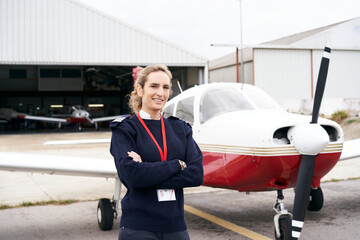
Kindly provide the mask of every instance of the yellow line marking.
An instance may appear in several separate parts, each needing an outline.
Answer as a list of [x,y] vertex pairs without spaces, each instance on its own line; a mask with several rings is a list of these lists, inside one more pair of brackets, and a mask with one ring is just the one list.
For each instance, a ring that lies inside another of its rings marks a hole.
[[200,217],[214,223],[232,231],[249,238],[255,240],[272,240],[262,235],[247,229],[227,221],[209,214],[197,209],[187,205],[184,206],[185,211]]

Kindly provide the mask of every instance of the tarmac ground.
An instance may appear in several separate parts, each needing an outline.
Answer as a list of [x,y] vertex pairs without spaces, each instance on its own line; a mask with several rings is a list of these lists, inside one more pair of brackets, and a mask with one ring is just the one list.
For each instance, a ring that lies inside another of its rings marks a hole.
[[[43,239],[117,239],[119,224],[119,218],[114,223],[113,231],[100,231],[97,225],[96,216],[97,199],[105,197],[111,198],[114,191],[114,180],[110,179],[37,174],[0,171],[0,205],[8,205],[13,206],[26,202],[75,199],[81,201],[67,205],[52,205],[12,208],[0,210],[0,240]],[[274,212],[272,208],[276,198],[276,192],[265,192],[246,194],[235,191],[202,187],[188,189],[185,192],[185,204],[215,217],[213,222],[209,221],[198,215],[194,215],[191,211],[186,212],[186,219],[191,240],[202,239],[274,239],[273,220]],[[360,178],[360,158],[347,161],[339,162],[331,172],[323,178],[322,188],[325,200],[323,209],[319,212],[307,212],[306,219],[301,239],[360,239],[360,190],[360,180],[332,181],[336,179]],[[58,154],[75,156],[110,157],[108,143],[68,146],[44,146],[43,143],[50,140],[99,139],[110,138],[111,132],[98,132],[27,134],[0,135],[0,151],[14,151],[45,154]],[[260,234],[260,238],[249,238],[230,229],[219,225],[220,219]],[[293,189],[284,190],[286,207],[291,211],[294,197]],[[126,191],[123,187],[122,195]]]

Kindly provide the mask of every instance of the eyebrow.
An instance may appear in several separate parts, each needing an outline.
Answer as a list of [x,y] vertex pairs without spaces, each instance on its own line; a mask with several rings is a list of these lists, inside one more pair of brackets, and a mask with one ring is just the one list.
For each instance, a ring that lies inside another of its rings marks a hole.
[[[154,85],[159,86],[161,84],[157,83],[150,83],[150,85]],[[164,84],[164,86],[171,86],[168,84]]]

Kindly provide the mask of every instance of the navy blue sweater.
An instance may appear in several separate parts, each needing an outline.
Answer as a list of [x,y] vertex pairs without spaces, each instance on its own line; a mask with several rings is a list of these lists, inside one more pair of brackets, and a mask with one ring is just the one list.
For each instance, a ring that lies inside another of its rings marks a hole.
[[[164,118],[165,127],[168,152],[167,157],[167,161],[161,162],[160,154],[158,149],[136,116],[133,116],[120,122],[115,122],[111,123],[112,137],[110,151],[114,158],[120,180],[127,187],[127,193],[121,201],[122,212],[120,226],[137,230],[170,232],[177,231],[183,231],[187,229],[184,217],[184,203],[183,188],[202,185],[203,177],[202,153],[195,142],[192,137],[192,128],[183,121],[173,117],[168,119]],[[163,150],[163,145],[161,133],[161,124],[160,120],[144,120],[144,121],[160,146]],[[157,189],[175,189],[176,201],[171,201],[159,202],[157,196]],[[132,151],[140,155],[142,159],[141,163],[133,161],[126,153]],[[186,162],[187,168],[182,171],[178,159]]]

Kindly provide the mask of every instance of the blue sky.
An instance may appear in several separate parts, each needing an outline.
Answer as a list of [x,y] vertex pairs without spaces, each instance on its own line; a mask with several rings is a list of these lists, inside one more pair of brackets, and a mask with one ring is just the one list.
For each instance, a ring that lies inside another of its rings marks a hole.
[[[97,9],[162,38],[172,42],[209,59],[213,59],[234,51],[236,47],[211,47],[210,44],[240,44],[240,13],[239,0],[76,0]],[[253,45],[301,32],[328,25],[360,16],[360,0],[242,0],[242,33],[244,45]]]

